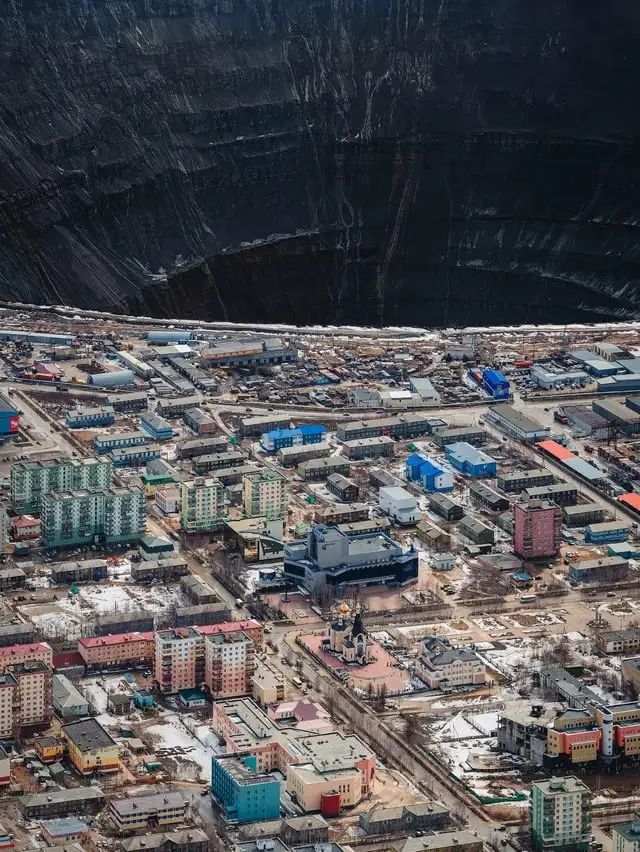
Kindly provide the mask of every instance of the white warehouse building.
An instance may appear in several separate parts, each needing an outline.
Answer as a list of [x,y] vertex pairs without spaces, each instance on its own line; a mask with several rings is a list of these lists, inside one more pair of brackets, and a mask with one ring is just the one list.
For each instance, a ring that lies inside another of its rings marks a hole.
[[417,498],[404,488],[393,486],[379,488],[379,506],[392,520],[401,525],[410,525],[418,523],[421,519],[421,515],[418,503]]

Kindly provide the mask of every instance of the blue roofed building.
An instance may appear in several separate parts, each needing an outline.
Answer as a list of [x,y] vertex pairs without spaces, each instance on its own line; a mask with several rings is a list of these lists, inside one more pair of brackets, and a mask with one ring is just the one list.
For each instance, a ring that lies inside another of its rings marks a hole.
[[483,389],[494,399],[507,399],[510,395],[510,389],[509,382],[501,371],[490,369],[483,370],[482,383]]
[[487,454],[466,442],[456,442],[445,447],[445,454],[448,462],[459,471],[468,476],[478,478],[495,477],[497,472],[497,461]]
[[259,773],[257,769],[257,755],[234,755],[212,759],[211,784],[211,794],[213,799],[221,805],[229,822],[242,823],[280,819],[280,791],[281,783],[275,775],[268,773]]
[[326,433],[326,427],[318,424],[306,424],[297,428],[289,429],[275,429],[263,434],[261,438],[261,445],[268,453],[274,453],[283,448],[297,446],[319,443],[323,441]]
[[420,478],[420,469],[426,460],[426,458],[418,453],[413,453],[405,460],[405,477],[408,481],[419,482]]
[[444,465],[420,454],[415,453],[408,457],[405,463],[405,478],[409,481],[418,483],[426,490],[430,492],[444,492],[452,490],[454,485],[453,473]]

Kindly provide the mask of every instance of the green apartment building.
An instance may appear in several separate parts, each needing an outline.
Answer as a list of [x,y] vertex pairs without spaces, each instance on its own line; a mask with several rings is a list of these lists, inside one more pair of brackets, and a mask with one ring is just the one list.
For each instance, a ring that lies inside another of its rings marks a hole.
[[18,514],[40,514],[43,494],[81,490],[98,491],[108,488],[112,479],[112,465],[109,459],[79,459],[61,458],[47,461],[21,462],[11,465],[10,492],[11,508]]
[[60,549],[95,544],[111,545],[137,542],[144,536],[146,520],[146,500],[143,490],[138,487],[128,488],[111,487],[101,491],[80,490],[48,493],[43,496],[41,514],[43,545],[48,548]]
[[554,777],[539,781],[534,781],[531,786],[531,834],[533,849],[538,852],[587,852],[590,844],[592,823],[591,812],[591,792],[585,784],[573,775],[559,778]]
[[218,530],[228,515],[228,508],[225,497],[225,489],[219,479],[199,477],[181,483],[180,518],[182,529],[188,533],[206,532]]
[[244,510],[246,518],[264,517],[268,520],[280,520],[285,518],[286,512],[286,478],[279,473],[271,469],[262,469],[243,476],[243,500]]

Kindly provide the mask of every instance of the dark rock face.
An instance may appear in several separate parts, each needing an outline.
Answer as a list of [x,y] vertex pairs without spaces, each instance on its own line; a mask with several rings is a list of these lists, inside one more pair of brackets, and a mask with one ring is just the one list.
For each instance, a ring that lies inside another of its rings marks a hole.
[[637,84],[639,77],[640,5],[628,0],[609,5],[586,0],[188,0],[12,0],[0,8],[0,297],[175,316],[233,320],[427,325],[588,320],[640,315],[639,223],[640,217]]

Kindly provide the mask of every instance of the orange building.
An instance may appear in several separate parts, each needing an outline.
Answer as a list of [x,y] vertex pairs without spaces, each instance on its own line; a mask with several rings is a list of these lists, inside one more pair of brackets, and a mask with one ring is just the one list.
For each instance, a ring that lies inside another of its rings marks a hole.
[[34,749],[39,759],[45,763],[49,763],[57,761],[64,755],[65,749],[65,741],[59,738],[52,736],[37,737],[34,741]]

